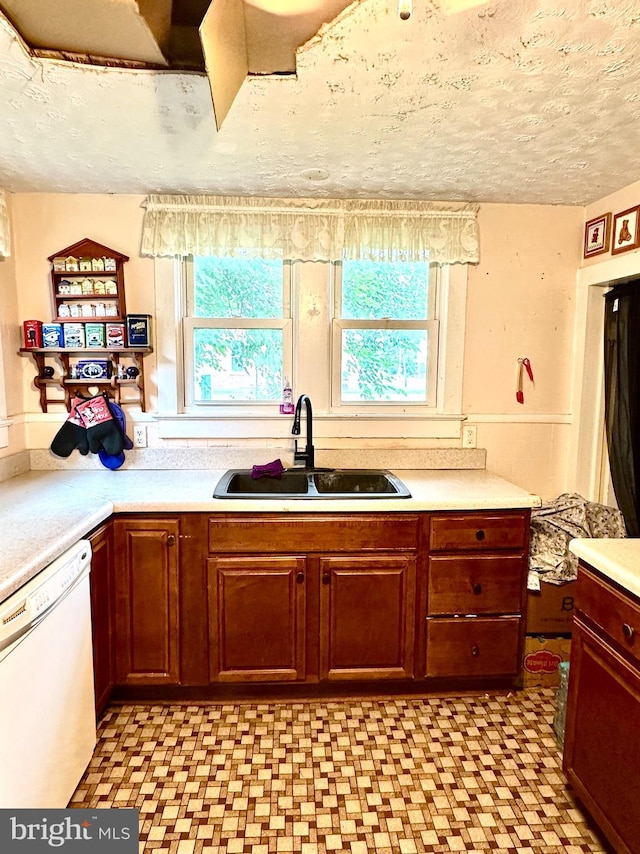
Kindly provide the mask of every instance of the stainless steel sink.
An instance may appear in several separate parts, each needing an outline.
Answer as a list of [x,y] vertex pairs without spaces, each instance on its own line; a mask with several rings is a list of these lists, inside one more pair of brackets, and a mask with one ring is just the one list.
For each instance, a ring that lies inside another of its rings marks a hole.
[[284,495],[295,495],[306,496],[309,487],[307,473],[303,470],[297,471],[287,470],[279,477],[262,477],[254,479],[250,470],[232,470],[226,472],[217,485],[214,493],[214,497],[240,498],[245,497],[280,497]]
[[280,477],[261,477],[254,480],[250,469],[227,470],[217,484],[213,494],[214,498],[241,499],[330,499],[359,498],[365,499],[382,498],[411,498],[409,490],[396,476],[387,470],[341,469],[289,469],[284,471]]
[[403,491],[408,492],[404,486],[395,476],[388,472],[379,470],[336,470],[329,472],[317,472],[312,475],[316,489],[322,496],[340,495],[359,496],[363,497],[385,495],[393,495],[398,496]]

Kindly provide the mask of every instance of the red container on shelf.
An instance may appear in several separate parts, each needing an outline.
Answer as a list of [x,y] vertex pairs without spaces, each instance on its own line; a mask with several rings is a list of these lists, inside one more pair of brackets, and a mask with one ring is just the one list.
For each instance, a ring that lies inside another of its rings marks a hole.
[[24,344],[24,348],[42,348],[42,321],[36,320],[27,320],[23,322]]

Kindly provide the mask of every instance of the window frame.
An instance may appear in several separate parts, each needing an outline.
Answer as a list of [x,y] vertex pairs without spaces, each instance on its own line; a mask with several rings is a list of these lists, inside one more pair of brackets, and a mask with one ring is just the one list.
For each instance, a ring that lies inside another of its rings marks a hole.
[[269,318],[219,317],[197,316],[191,313],[195,308],[194,291],[195,279],[193,257],[182,259],[182,301],[181,331],[182,357],[182,394],[185,411],[195,413],[215,407],[216,412],[228,407],[230,414],[246,409],[249,413],[257,406],[258,410],[278,406],[280,399],[270,400],[197,400],[195,394],[194,338],[196,329],[282,329],[283,360],[282,379],[291,377],[293,373],[293,351],[292,284],[292,262],[284,259],[283,264],[282,293],[283,297],[282,317]]
[[[330,353],[330,323],[312,325],[310,335],[300,337],[294,326],[294,333],[300,342],[300,350],[295,359],[291,378],[295,398],[303,391],[313,399],[316,446],[322,448],[323,438],[331,439],[331,447],[351,446],[354,441],[374,440],[377,447],[397,447],[398,440],[420,443],[438,440],[459,442],[461,423],[466,417],[462,411],[462,398],[468,264],[439,266],[440,286],[438,290],[440,331],[438,344],[440,353],[446,353],[446,359],[439,359],[436,409],[427,413],[410,410],[401,415],[369,412],[357,415],[330,410],[329,377],[318,378],[311,343]],[[163,257],[154,259],[156,311],[156,372],[150,383],[151,392],[154,380],[157,391],[157,410],[155,416],[159,439],[177,439],[229,443],[258,442],[262,446],[266,440],[270,447],[289,447],[291,420],[278,413],[277,407],[199,407],[186,411],[184,403],[184,384],[182,318],[185,311],[184,261],[180,258]],[[333,265],[324,262],[294,264],[292,275],[303,279],[303,288],[297,282],[291,294],[300,314],[317,319],[333,289]]]
[[[438,317],[440,281],[440,265],[425,263],[428,268],[427,297],[427,318],[413,320],[384,318],[372,319],[342,319],[343,274],[344,261],[334,262],[333,292],[331,326],[330,378],[331,412],[354,415],[366,412],[385,414],[402,414],[408,409],[413,412],[427,414],[436,410],[437,404],[438,364],[443,355],[438,347],[440,323]],[[347,329],[424,330],[428,334],[428,346],[425,401],[372,401],[342,402],[342,331]]]

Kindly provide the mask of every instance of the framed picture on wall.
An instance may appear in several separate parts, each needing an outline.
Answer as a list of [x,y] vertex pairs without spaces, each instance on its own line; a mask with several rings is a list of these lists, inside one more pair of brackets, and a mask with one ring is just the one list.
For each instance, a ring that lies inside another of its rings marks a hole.
[[589,221],[585,224],[584,247],[584,258],[588,258],[609,251],[612,214],[609,212]]
[[636,206],[619,213],[615,214],[613,224],[613,238],[611,250],[612,255],[638,248],[640,245],[640,206]]

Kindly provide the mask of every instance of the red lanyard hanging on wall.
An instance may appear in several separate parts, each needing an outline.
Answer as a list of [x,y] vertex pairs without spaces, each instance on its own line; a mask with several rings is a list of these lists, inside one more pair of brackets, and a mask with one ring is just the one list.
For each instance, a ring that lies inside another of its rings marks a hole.
[[518,358],[518,375],[516,397],[518,403],[524,404],[523,379],[523,369],[526,369],[529,378],[532,383],[534,381],[534,377],[530,361],[527,357],[522,358]]

